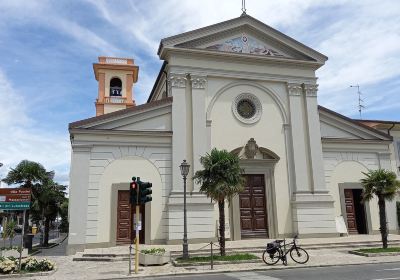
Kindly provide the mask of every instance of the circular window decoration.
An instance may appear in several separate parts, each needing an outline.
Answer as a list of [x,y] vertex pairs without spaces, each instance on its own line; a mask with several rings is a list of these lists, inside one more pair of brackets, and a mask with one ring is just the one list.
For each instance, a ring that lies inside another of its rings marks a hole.
[[256,122],[260,119],[262,112],[262,108],[261,103],[258,98],[254,95],[249,93],[242,93],[236,97],[232,105],[232,109],[233,113],[237,119],[244,123],[250,124]]

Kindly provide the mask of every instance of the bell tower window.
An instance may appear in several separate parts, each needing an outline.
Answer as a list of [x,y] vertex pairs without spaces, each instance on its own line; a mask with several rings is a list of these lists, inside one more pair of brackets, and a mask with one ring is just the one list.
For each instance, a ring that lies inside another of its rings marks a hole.
[[110,81],[110,96],[122,96],[122,83],[120,79],[118,78],[112,78]]

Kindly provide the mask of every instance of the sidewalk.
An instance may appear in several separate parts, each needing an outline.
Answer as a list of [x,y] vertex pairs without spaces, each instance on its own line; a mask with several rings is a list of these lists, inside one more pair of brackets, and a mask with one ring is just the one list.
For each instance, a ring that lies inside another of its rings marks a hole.
[[[400,262],[400,256],[364,257],[346,253],[350,249],[331,249],[328,248],[315,250],[315,249],[308,250],[310,257],[309,262],[305,265],[296,264],[290,259],[289,259],[287,268],[280,264],[273,266],[267,266],[261,260],[257,263],[234,264],[214,265],[214,270],[210,270],[210,266],[208,265],[193,267],[175,267],[170,264],[163,266],[140,267],[140,273],[129,277],[188,274],[233,271],[261,270],[276,269],[286,269],[296,267],[305,267],[326,266],[373,263],[390,262]],[[34,279],[104,279],[127,278],[128,270],[128,261],[108,262],[72,262],[73,256],[48,257],[57,262],[58,269],[53,275],[45,277],[38,277]],[[348,242],[380,241],[380,235],[368,235],[366,236],[354,236],[338,238],[319,238],[299,240],[302,245],[317,244],[328,244]],[[246,246],[266,245],[267,240],[247,240],[245,241],[237,241],[227,242],[227,247],[232,248],[242,248]],[[87,250],[84,253],[124,253],[128,251],[126,246]],[[159,246],[144,246],[147,247],[164,247],[168,250],[181,250],[181,245]],[[390,235],[388,240],[400,240],[400,235]],[[202,244],[192,244],[190,250],[200,248]],[[260,257],[262,253],[253,253]]]

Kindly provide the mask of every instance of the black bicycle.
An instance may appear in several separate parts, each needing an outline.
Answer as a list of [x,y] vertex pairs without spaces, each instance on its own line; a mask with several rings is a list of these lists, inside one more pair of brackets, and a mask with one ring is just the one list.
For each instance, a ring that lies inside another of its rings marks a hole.
[[[268,265],[272,265],[276,264],[280,260],[282,260],[283,264],[287,266],[287,255],[288,253],[294,262],[301,264],[305,264],[309,260],[309,256],[307,252],[296,244],[297,234],[291,243],[286,243],[285,239],[281,240],[276,240],[273,242],[267,244],[267,248],[263,253],[263,261]],[[289,249],[286,250],[286,246],[289,246]]]

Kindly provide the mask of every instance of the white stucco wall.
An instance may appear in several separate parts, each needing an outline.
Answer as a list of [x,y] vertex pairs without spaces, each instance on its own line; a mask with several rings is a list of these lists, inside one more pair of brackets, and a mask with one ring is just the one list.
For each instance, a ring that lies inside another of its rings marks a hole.
[[[264,147],[272,151],[278,155],[280,159],[275,168],[275,185],[278,220],[278,233],[281,234],[291,232],[292,221],[290,211],[287,167],[283,115],[284,113],[278,105],[275,99],[279,99],[283,108],[282,99],[284,99],[285,93],[285,88],[283,84],[275,83],[262,83],[257,85],[257,82],[252,82],[255,86],[248,83],[240,85],[240,81],[232,87],[228,87],[224,92],[218,91],[229,83],[222,79],[209,79],[208,97],[209,103],[213,98],[216,93],[220,93],[212,107],[211,113],[209,116],[212,122],[211,127],[211,147],[214,147],[231,151],[236,148],[244,146],[251,137],[255,139],[259,147]],[[236,119],[232,112],[232,103],[237,95],[242,93],[251,93],[258,97],[262,105],[262,115],[259,121],[254,124],[245,124]]]
[[99,182],[100,186],[98,199],[101,206],[98,213],[102,218],[98,222],[98,242],[108,242],[110,239],[110,235],[111,219],[115,219],[117,217],[111,217],[111,207],[117,205],[111,205],[111,198],[112,184],[119,183],[130,183],[132,176],[140,177],[141,181],[146,182],[150,182],[153,184],[152,189],[153,191],[152,196],[153,200],[150,204],[151,210],[151,239],[165,239],[165,233],[163,227],[162,217],[165,210],[165,204],[162,200],[162,191],[163,187],[160,175],[157,168],[148,160],[144,158],[136,156],[130,156],[111,162],[105,169]]

